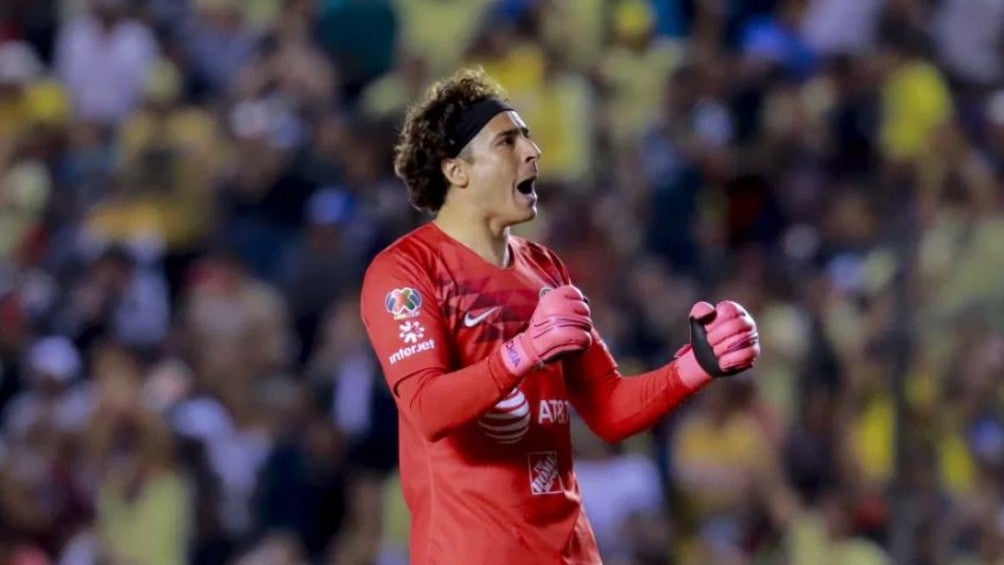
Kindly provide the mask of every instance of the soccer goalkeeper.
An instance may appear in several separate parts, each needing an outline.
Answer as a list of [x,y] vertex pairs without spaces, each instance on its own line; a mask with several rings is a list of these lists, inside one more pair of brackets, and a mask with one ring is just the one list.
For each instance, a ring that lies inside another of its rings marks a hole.
[[692,339],[665,367],[625,379],[593,326],[588,302],[574,285],[559,258],[545,246],[511,235],[510,227],[536,217],[535,181],[541,152],[518,113],[503,99],[500,88],[480,70],[464,70],[430,88],[424,100],[410,109],[396,148],[395,168],[416,207],[433,213],[436,219],[397,240],[374,259],[365,276],[361,299],[361,316],[399,409],[401,481],[411,516],[411,563],[600,563],[600,556],[579,496],[571,454],[569,412],[573,406],[588,426],[606,441],[615,442],[646,429],[710,381],[752,367],[760,353],[756,323],[736,302],[698,303],[690,309]]

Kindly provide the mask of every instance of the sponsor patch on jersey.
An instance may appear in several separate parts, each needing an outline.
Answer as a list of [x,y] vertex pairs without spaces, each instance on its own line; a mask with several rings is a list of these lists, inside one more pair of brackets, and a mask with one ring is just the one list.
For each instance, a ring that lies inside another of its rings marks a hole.
[[414,344],[403,347],[391,354],[388,358],[389,364],[393,365],[416,354],[427,351],[431,351],[435,349],[435,339],[429,339]]
[[408,320],[399,325],[399,336],[402,341],[407,344],[414,344],[419,342],[424,336],[425,328],[417,321],[412,321]]
[[478,425],[487,436],[502,444],[512,444],[521,440],[526,434],[529,428],[532,417],[530,406],[524,394],[517,387],[479,418]]
[[559,471],[557,451],[545,451],[528,453],[529,476],[531,495],[542,495],[560,493],[564,490]]
[[402,320],[418,316],[420,312],[420,308],[422,304],[422,298],[419,292],[413,288],[406,287],[398,289],[393,289],[386,295],[385,302],[385,309],[397,320]]
[[569,400],[555,399],[540,400],[538,414],[538,424],[569,424],[570,403]]

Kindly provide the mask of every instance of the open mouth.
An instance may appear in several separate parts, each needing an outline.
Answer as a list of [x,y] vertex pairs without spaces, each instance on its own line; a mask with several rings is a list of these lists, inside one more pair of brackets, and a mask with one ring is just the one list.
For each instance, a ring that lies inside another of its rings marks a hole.
[[528,195],[533,194],[535,189],[535,185],[536,177],[534,176],[522,181],[518,183],[516,188],[521,194]]

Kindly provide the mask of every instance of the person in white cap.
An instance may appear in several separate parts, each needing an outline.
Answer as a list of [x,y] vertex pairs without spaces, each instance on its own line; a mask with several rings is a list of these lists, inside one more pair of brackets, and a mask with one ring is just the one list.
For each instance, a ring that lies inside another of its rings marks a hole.
[[61,430],[77,429],[86,419],[89,413],[90,401],[86,385],[77,384],[83,368],[81,357],[75,345],[67,338],[60,336],[50,336],[38,340],[31,347],[26,360],[26,389],[13,398],[6,415],[4,429],[10,440],[24,440],[38,425],[52,425]]

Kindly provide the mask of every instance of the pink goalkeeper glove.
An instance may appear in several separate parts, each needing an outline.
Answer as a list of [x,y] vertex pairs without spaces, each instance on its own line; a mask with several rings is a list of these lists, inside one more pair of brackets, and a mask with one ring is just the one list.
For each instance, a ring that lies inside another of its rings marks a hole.
[[680,377],[689,384],[698,384],[712,377],[730,376],[750,368],[755,364],[760,354],[760,348],[756,323],[741,305],[731,301],[723,301],[712,307],[708,302],[697,302],[690,311],[691,342],[676,354]]
[[560,355],[568,352],[585,350],[592,345],[590,311],[585,299],[580,291],[572,285],[563,285],[543,295],[532,315],[526,330],[504,343],[499,351],[504,365],[512,375],[521,375],[535,367],[540,368]]

